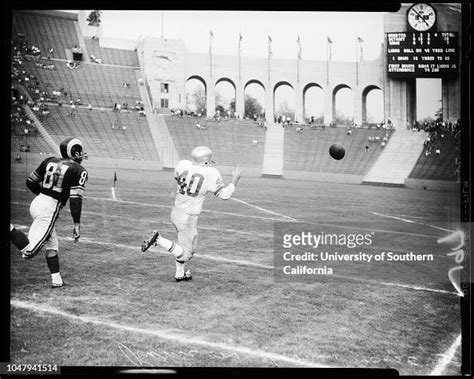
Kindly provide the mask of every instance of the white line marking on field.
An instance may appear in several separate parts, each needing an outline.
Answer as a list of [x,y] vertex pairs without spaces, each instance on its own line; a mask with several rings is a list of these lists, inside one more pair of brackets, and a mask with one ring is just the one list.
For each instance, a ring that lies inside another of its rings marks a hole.
[[[333,274],[331,277],[356,281],[368,284],[390,286],[403,288],[413,290],[423,291],[456,295],[458,293],[449,291],[437,289],[428,288],[420,286],[386,282],[382,282],[375,280]],[[259,263],[236,259],[232,259],[218,256],[196,253],[196,256],[202,258],[214,261],[253,267],[273,270],[274,266]],[[106,246],[112,246],[117,248],[141,251],[140,247],[136,246],[127,245],[100,241],[87,238],[81,237],[80,242]],[[171,254],[157,248],[152,251],[156,253],[169,256]],[[72,241],[74,240],[70,237],[58,237],[59,240]]]
[[[130,221],[131,220],[137,220],[141,222],[145,222],[151,224],[157,224],[157,219],[134,218],[130,216],[125,216],[110,214],[106,214],[106,208],[102,208],[102,213],[98,212],[86,211],[82,210],[82,214],[86,214],[103,217],[107,221],[108,218],[122,219]],[[233,233],[260,237],[264,237],[273,238],[273,233],[261,233],[245,231],[233,229],[226,229],[218,228],[203,226],[198,226],[198,230],[205,230],[221,232],[226,233]],[[20,202],[11,202],[11,204],[29,206],[29,204]],[[21,227],[25,229],[30,228],[26,226]],[[171,231],[171,224],[169,227]]]
[[[202,210],[202,212],[207,213],[211,213],[227,215],[240,217],[257,219],[275,221],[287,221],[279,218],[266,217],[240,214],[231,212],[227,212],[211,210]],[[166,208],[170,209],[174,206],[167,205],[155,204],[141,203],[139,202],[120,200],[115,201],[119,203],[129,204],[150,207]],[[111,201],[113,200],[105,198],[97,197],[87,197],[87,199],[100,200]]]
[[[85,195],[84,198],[85,200],[89,200],[109,201],[119,203],[135,205],[143,206],[148,207],[154,207],[171,209],[174,206],[168,205],[143,203],[131,201],[121,200],[116,200],[108,198],[89,196]],[[280,218],[266,217],[240,214],[231,212],[218,211],[212,210],[202,210],[203,213],[211,213],[227,215],[248,218],[273,221],[278,221],[297,222],[296,220],[292,221],[288,218],[282,219],[284,217],[289,217],[287,216],[281,216]],[[15,190],[21,192],[29,192],[22,189],[12,188],[10,189]]]
[[117,201],[117,199],[115,193],[115,188],[113,187],[111,187],[112,197],[113,200],[116,201]]
[[297,221],[297,220],[293,218],[276,212],[257,206],[236,198],[232,198],[232,197],[229,199],[246,205],[262,211],[268,213],[278,216],[279,216],[294,222]]
[[461,345],[462,335],[460,334],[449,348],[443,355],[442,353],[442,358],[440,359],[430,375],[438,375],[436,376],[442,375],[446,368],[451,362],[459,346]]
[[223,343],[207,341],[201,338],[172,333],[164,330],[153,330],[118,324],[114,322],[106,321],[91,317],[85,316],[78,316],[53,307],[51,305],[45,306],[29,302],[17,300],[11,300],[11,305],[15,307],[48,314],[60,316],[79,322],[103,326],[128,332],[144,334],[150,336],[154,336],[158,338],[186,345],[195,345],[238,353],[254,357],[284,362],[306,367],[332,367],[326,365],[301,359],[293,358],[282,355],[261,350],[238,346],[234,346]]
[[423,223],[416,221],[410,220],[408,219],[395,216],[387,215],[376,212],[370,212],[370,213],[383,217],[395,219],[405,222],[414,224],[418,224],[435,228],[443,231],[454,232],[454,231],[449,229],[438,227],[434,225]]
[[[438,236],[430,235],[406,232],[390,230],[369,228],[359,227],[358,225],[357,229],[384,233],[406,235],[417,237],[430,238],[441,238]],[[199,229],[207,230],[226,231],[244,234],[268,237],[273,237],[273,234],[265,234],[248,232],[230,229],[222,229],[206,227],[199,227]],[[354,226],[348,226],[333,224],[314,222],[293,221],[296,223],[303,223],[309,225],[332,227],[344,229],[354,230]],[[260,217],[258,216],[249,216],[231,213],[215,211],[207,211],[211,213],[218,213],[235,216],[255,218],[266,220],[281,221],[287,221],[281,219]],[[170,206],[156,204],[155,205],[140,203],[135,203],[135,204],[168,208],[173,208]],[[107,215],[107,217],[112,217],[129,219],[133,219],[133,217],[127,216],[111,215]],[[10,204],[29,206],[29,203],[16,202],[12,201]],[[140,218],[139,220],[147,221],[153,223],[157,220],[146,219]],[[85,213],[99,215],[97,212],[83,211]],[[113,201],[113,200],[105,198],[92,198],[102,200]],[[117,203],[124,202],[126,201],[117,200]],[[101,216],[106,216],[105,213],[100,213]],[[206,210],[202,211],[206,212]]]

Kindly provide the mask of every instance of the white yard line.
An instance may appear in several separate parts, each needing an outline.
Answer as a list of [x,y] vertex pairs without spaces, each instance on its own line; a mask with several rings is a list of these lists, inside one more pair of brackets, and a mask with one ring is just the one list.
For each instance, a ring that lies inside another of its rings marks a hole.
[[[257,219],[275,221],[288,221],[290,220],[279,218],[268,217],[240,214],[231,212],[227,212],[211,210],[202,210],[203,213],[212,213],[239,217]],[[173,206],[170,205],[152,204],[138,202],[122,200],[118,200],[114,202],[120,203],[136,205],[150,207],[155,207],[171,209]],[[113,201],[112,199],[97,197],[87,197],[86,199],[100,200],[107,201]]]
[[[103,212],[82,211],[82,214],[87,214],[97,216],[101,216],[105,218],[110,218],[128,220],[138,220],[142,222],[146,222],[152,225],[161,224],[164,222],[158,222],[157,219],[135,218],[128,216],[115,215],[111,214],[106,214],[105,209],[103,209]],[[273,238],[273,233],[261,233],[232,229],[226,229],[218,228],[203,226],[198,226],[198,230],[207,230],[221,232],[248,235],[260,237]],[[11,202],[11,204],[26,206],[30,206],[28,203],[18,202]],[[29,226],[15,226],[18,228],[29,229]],[[172,225],[168,222],[170,229]]]
[[[424,287],[420,286],[378,281],[369,279],[332,274],[331,277],[334,278],[344,279],[361,282],[361,283],[384,286],[398,287],[413,290],[440,293],[454,295],[458,293],[449,291]],[[201,254],[197,253],[197,257],[219,262],[222,262],[234,265],[248,266],[253,267],[274,270],[273,266],[244,260],[227,258],[216,255]],[[134,246],[101,241],[90,239],[85,237],[81,237],[79,242],[112,247],[123,249],[141,251],[140,246]],[[170,253],[161,250],[155,247],[151,252],[163,255],[170,255]],[[72,242],[74,238],[70,237],[58,237],[59,240]]]
[[276,212],[257,206],[236,198],[232,198],[231,196],[230,200],[244,204],[248,206],[262,211],[268,213],[281,217],[294,222],[297,221],[297,220],[293,218]]
[[[231,212],[227,212],[211,210],[202,210],[203,213],[211,213],[227,215],[246,218],[265,220],[274,221],[279,221],[296,222],[296,220],[288,218],[288,216],[280,216],[279,218],[248,215],[240,214]],[[84,196],[84,200],[86,201],[90,199],[92,200],[107,201],[112,201],[116,203],[130,204],[148,207],[154,207],[171,209],[173,206],[169,205],[155,204],[144,203],[131,201],[121,200],[116,200],[109,198],[98,197],[90,196]],[[15,190],[21,192],[29,192],[29,191],[22,189],[11,188],[11,190]]]
[[[202,212],[214,213],[235,216],[283,222],[292,222],[318,226],[333,227],[344,229],[354,230],[355,226],[347,226],[334,224],[315,222],[291,221],[274,218],[270,218],[255,216],[251,216],[227,212],[204,210]],[[381,229],[367,228],[357,226],[357,229],[384,233],[405,235],[417,237],[430,238],[440,238],[438,236],[390,230]],[[127,201],[119,200],[115,201],[109,198],[89,197],[87,199],[110,201],[113,201],[117,203],[128,203],[150,207],[159,207],[171,209],[172,206],[157,204],[150,204]],[[237,233],[269,237],[273,235],[240,231],[234,231]],[[216,228],[204,227],[199,227],[199,228],[212,230],[233,231],[232,229],[225,230]],[[23,205],[24,206],[29,206],[29,203],[18,202],[12,201],[11,204]],[[109,216],[119,218],[125,216],[111,215]],[[156,223],[155,219],[151,220],[147,220],[151,222]],[[88,212],[90,214],[98,214],[95,212]],[[128,216],[124,218],[132,219],[132,217]],[[145,219],[139,218],[141,220],[148,221]],[[105,216],[102,213],[100,215]],[[87,211],[83,212],[87,213]]]
[[370,212],[370,213],[383,217],[395,219],[408,223],[417,224],[427,226],[438,229],[443,231],[454,232],[453,230],[448,229],[439,227],[431,224],[423,223],[416,221],[411,220],[404,218],[383,214],[376,212]]
[[193,345],[203,346],[205,348],[217,349],[245,355],[261,359],[265,359],[292,364],[305,367],[332,367],[323,364],[295,358],[288,357],[280,354],[239,346],[235,346],[218,342],[210,342],[198,337],[188,336],[183,333],[171,333],[165,330],[154,330],[119,324],[114,322],[107,321],[92,317],[86,316],[77,316],[54,307],[50,305],[46,306],[30,302],[12,299],[11,304],[13,307],[30,310],[38,313],[43,313],[63,317],[78,322],[102,326],[127,332],[143,334],[148,336],[152,336],[188,346]]
[[443,375],[444,372],[447,367],[452,361],[456,352],[456,351],[459,347],[461,345],[462,335],[460,334],[449,348],[443,355],[442,353],[442,358],[440,359],[435,367],[430,374],[430,375],[434,375],[438,376]]

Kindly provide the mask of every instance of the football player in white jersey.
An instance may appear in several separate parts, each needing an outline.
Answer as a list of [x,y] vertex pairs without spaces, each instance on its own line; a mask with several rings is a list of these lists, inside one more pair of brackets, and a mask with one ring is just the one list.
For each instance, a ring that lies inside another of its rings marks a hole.
[[171,220],[177,232],[177,243],[161,236],[158,231],[153,231],[150,239],[144,241],[141,248],[144,252],[151,246],[159,246],[171,252],[176,257],[176,272],[175,281],[189,280],[192,278],[190,270],[185,271],[185,263],[193,257],[197,244],[197,223],[198,217],[202,210],[203,203],[207,194],[213,194],[221,199],[226,200],[232,196],[241,175],[242,170],[239,165],[233,170],[231,183],[226,186],[219,172],[213,165],[212,150],[205,146],[198,146],[191,153],[192,160],[181,160],[177,165],[174,172],[175,179],[178,183],[174,206],[171,212]]

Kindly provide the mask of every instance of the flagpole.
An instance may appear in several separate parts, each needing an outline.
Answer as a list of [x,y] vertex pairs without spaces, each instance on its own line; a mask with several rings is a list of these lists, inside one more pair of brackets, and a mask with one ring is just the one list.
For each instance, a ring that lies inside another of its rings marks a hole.
[[331,46],[332,42],[327,34],[327,54],[326,59],[327,83],[328,86],[329,82],[329,63],[331,56]]
[[327,86],[329,83],[329,42],[327,39],[327,50],[326,61],[327,71],[326,69],[327,73]]
[[359,46],[358,45],[359,37],[357,37],[356,40],[356,85],[360,84],[359,83],[359,55],[358,50]]
[[300,48],[300,38],[298,34],[297,45],[297,83],[299,83],[300,79],[300,66],[299,68],[301,55]]
[[213,35],[212,31],[210,31],[209,42],[209,52],[210,72],[210,78],[212,78],[212,43]]
[[241,79],[241,43],[242,37],[241,33],[239,33],[238,50],[238,62],[239,78],[239,82]]
[[268,42],[269,46],[268,53],[268,82],[270,82],[270,58],[272,53],[271,50],[271,41],[272,41],[270,36],[268,36]]
[[163,22],[164,24],[164,12],[162,12],[161,15],[161,39],[163,39],[164,35],[163,31],[164,29]]

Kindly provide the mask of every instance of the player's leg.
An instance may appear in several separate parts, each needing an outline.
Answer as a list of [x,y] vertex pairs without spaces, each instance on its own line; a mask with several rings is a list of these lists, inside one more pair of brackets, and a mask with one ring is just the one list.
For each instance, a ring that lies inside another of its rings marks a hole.
[[[176,256],[181,256],[183,252],[183,248],[178,244],[174,241],[168,239],[162,236],[159,232],[155,230],[151,233],[151,237],[147,240],[144,241],[141,247],[142,251],[146,251],[149,247],[154,246],[159,246],[165,249],[169,252]],[[177,226],[183,223],[187,215],[183,213],[178,211],[173,207],[170,217],[173,225],[177,228]]]
[[176,256],[176,268],[175,279],[178,281],[191,279],[191,274],[190,270],[186,271],[185,267],[186,263],[193,257],[195,250],[197,246],[198,235],[197,230],[197,216],[189,216],[186,220],[186,222],[176,225],[177,232],[178,236],[178,244],[183,248],[183,252],[180,256]]
[[55,201],[51,201],[47,198],[38,195],[32,202],[30,206],[30,213],[33,219],[33,222],[30,228],[28,235],[29,244],[21,250],[23,259],[30,259],[37,255],[46,243],[54,229],[54,226],[61,208],[61,204]]
[[10,224],[10,238],[12,242],[17,248],[17,249],[21,251],[23,249],[27,246],[28,246],[29,242],[27,235],[21,231],[17,229],[14,225]]
[[189,230],[178,231],[178,244],[183,247],[183,253],[181,257],[176,257],[176,268],[175,279],[178,281],[191,279],[191,270],[186,270],[185,266],[187,262],[189,262],[193,256],[197,245],[197,229],[187,229]]
[[58,252],[58,241],[57,234],[54,228],[50,236],[50,237],[45,246],[46,252],[46,261],[51,274],[52,282],[52,288],[56,288],[61,287],[64,285],[60,272]]

